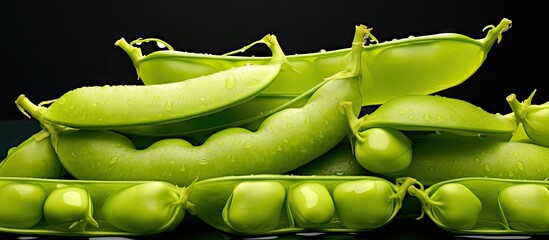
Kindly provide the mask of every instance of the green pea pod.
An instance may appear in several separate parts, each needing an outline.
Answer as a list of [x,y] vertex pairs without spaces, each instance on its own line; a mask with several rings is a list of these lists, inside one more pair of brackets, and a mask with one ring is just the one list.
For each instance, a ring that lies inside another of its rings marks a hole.
[[48,121],[71,127],[85,129],[109,129],[126,128],[176,122],[200,116],[207,115],[250,100],[271,84],[286,62],[285,57],[274,35],[266,35],[260,42],[268,45],[272,50],[273,55],[269,64],[241,66],[179,82],[155,85],[94,86],[77,88],[67,92],[55,100],[41,103],[41,105],[50,104],[44,111],[44,118]]
[[60,178],[64,176],[66,172],[64,168],[59,160],[54,148],[51,144],[49,132],[45,130],[41,130],[34,134],[17,146],[10,149],[7,155],[0,163],[0,177],[25,177],[48,178]]
[[545,180],[549,175],[549,164],[546,163],[549,156],[549,148],[529,143],[519,142],[475,141],[460,139],[445,139],[435,138],[429,140],[415,141],[413,145],[413,155],[412,162],[407,169],[396,174],[387,174],[386,177],[395,178],[406,176],[413,177],[425,185],[432,185],[439,182],[455,178],[470,177],[484,177],[503,178],[525,180]]
[[[489,30],[483,39],[474,39],[457,33],[445,33],[405,38],[379,43],[373,35],[368,36],[376,43],[362,47],[362,76],[364,81],[361,87],[362,94],[367,97],[362,99],[362,106],[381,104],[394,97],[406,94],[431,94],[458,85],[467,79],[481,66],[493,44],[501,41],[502,33],[511,27],[511,20],[504,18],[497,26],[489,25],[483,30]],[[116,42],[129,56],[137,72],[138,77],[147,85],[181,81],[247,64],[264,64],[270,60],[264,57],[254,57],[202,54],[171,50],[156,51],[144,56],[140,48],[133,46],[142,42],[141,38],[128,44],[122,39]],[[345,55],[349,54],[350,48],[288,56],[288,61],[298,70],[294,72],[281,72],[273,83],[261,93],[268,96],[279,95],[298,95],[307,91],[325,78],[339,71]],[[297,83],[295,79],[303,79]],[[157,40],[166,45],[163,41]]]
[[184,206],[188,193],[193,187],[178,187],[170,183],[157,181],[90,181],[67,179],[55,179],[8,177],[1,177],[0,182],[0,232],[22,235],[82,236],[145,236],[173,230],[182,220],[185,213]]
[[354,114],[359,114],[361,95],[358,87],[360,83],[360,61],[363,36],[370,30],[362,25],[356,27],[356,33],[353,40],[352,60],[344,70],[328,79],[309,99],[305,105],[299,108],[288,108],[274,114],[265,119],[256,131],[240,128],[229,128],[219,131],[208,137],[203,144],[195,146],[184,140],[167,138],[158,141],[145,149],[137,149],[126,136],[110,131],[68,129],[45,121],[42,116],[42,109],[23,96],[16,100],[17,104],[45,126],[49,128],[52,136],[52,143],[63,165],[71,175],[78,179],[129,180],[162,180],[186,187],[197,178],[202,179],[230,175],[240,175],[266,173],[285,173],[303,165],[323,154],[335,146],[347,136],[347,125],[345,116],[341,109],[340,102],[348,101],[354,104]]
[[518,120],[522,125],[524,131],[528,137],[533,143],[541,145],[549,148],[549,102],[541,105],[531,105],[531,102],[536,91],[533,91],[531,95],[527,99],[521,103],[517,99],[515,94],[512,94],[507,97],[507,100],[513,112]]
[[445,132],[465,136],[469,136],[483,138],[496,138],[506,140],[510,139],[516,128],[517,123],[515,118],[508,115],[496,114],[488,113],[481,108],[463,100],[435,95],[416,95],[410,94],[393,98],[389,101],[381,105],[370,114],[366,114],[358,119],[349,110],[349,127],[358,140],[359,138],[358,133],[371,128],[391,128],[406,131],[416,131]]
[[228,176],[198,181],[190,193],[186,207],[188,211],[210,225],[222,231],[233,234],[248,235],[264,235],[311,231],[320,232],[353,232],[374,230],[390,222],[400,209],[408,187],[417,182],[411,178],[401,178],[394,184],[382,178],[367,176],[311,176],[262,174],[264,175]]
[[544,235],[549,234],[549,182],[542,180],[521,180],[500,178],[469,177],[465,178],[458,178],[440,182],[433,185],[426,189],[410,186],[408,192],[419,199],[422,203],[422,209],[436,225],[448,231],[464,234],[489,235],[515,235],[519,234]]

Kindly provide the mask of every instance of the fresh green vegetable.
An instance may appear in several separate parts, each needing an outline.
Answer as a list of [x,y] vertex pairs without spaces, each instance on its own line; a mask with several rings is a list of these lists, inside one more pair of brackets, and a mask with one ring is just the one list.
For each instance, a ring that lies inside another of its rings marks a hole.
[[46,199],[46,190],[40,185],[29,183],[5,182],[5,185],[0,186],[0,231],[2,228],[25,229],[34,227],[43,217],[42,208]]
[[[502,33],[511,27],[511,20],[503,18],[497,26],[489,25],[483,30],[488,30],[484,39],[474,39],[460,34],[446,33],[405,38],[379,43],[373,35],[369,35],[374,44],[364,46],[362,50],[363,83],[360,88],[363,94],[362,105],[381,104],[394,97],[407,94],[431,94],[458,85],[467,79],[481,66],[493,44],[501,41]],[[157,51],[144,56],[140,48],[134,46],[151,39],[140,39],[127,43],[123,38],[114,43],[123,49],[129,56],[137,72],[138,77],[147,85],[181,81],[248,64],[264,64],[270,60],[265,57],[253,57],[201,54],[170,50]],[[337,50],[287,56],[288,61],[298,70],[293,72],[281,72],[273,83],[261,93],[268,96],[279,95],[299,95],[340,70],[343,57],[352,50],[348,48]],[[162,40],[152,39],[167,45]],[[297,83],[294,79],[301,79]]]
[[376,229],[390,222],[400,209],[408,187],[417,182],[411,178],[401,178],[394,184],[382,178],[367,176],[310,176],[259,174],[240,176],[227,176],[203,180],[195,183],[189,195],[186,208],[191,214],[195,215],[206,223],[224,232],[242,235],[268,235],[285,233],[314,231],[319,232],[349,232],[366,231]]
[[183,208],[188,193],[193,187],[178,187],[167,182],[151,181],[89,181],[69,179],[56,179],[9,177],[1,177],[0,182],[0,232],[22,235],[83,236],[145,236],[173,230],[182,220],[185,213]]
[[280,217],[280,213],[285,199],[285,189],[282,183],[265,181],[249,182],[245,181],[237,185],[234,189],[233,193],[229,198],[221,214],[226,224],[236,231],[249,234],[260,234],[269,231],[278,227]]
[[19,144],[18,146],[10,148],[7,155],[0,163],[0,177],[25,177],[48,178],[61,178],[67,173],[58,158],[54,148],[51,144],[49,133],[43,129],[32,135],[27,139]]
[[422,209],[436,225],[446,230],[464,234],[503,235],[529,234],[533,235],[542,234],[549,234],[549,182],[542,180],[522,180],[499,178],[473,177],[457,178],[437,183],[426,189],[417,184],[409,187],[408,192],[419,199],[422,203]]
[[94,210],[92,201],[87,189],[79,186],[68,186],[58,185],[57,188],[50,192],[44,204],[44,216],[47,222],[51,225],[67,231],[75,230],[76,231],[83,231],[88,223],[95,227],[99,227],[97,221],[93,218]]
[[372,174],[360,165],[353,154],[349,141],[344,140],[327,152],[310,162],[300,167],[289,172],[289,174],[298,175],[326,175],[345,176],[349,176],[372,175]]
[[47,108],[42,109],[45,120],[69,127],[84,129],[116,129],[176,122],[213,113],[249,100],[256,96],[272,82],[278,74],[286,61],[285,57],[274,35],[267,35],[260,41],[266,44],[272,49],[273,55],[269,64],[262,64],[241,66],[179,82],[154,85],[97,86],[81,87],[67,92],[55,100],[41,103],[41,105],[50,104]]
[[534,232],[549,232],[549,192],[547,184],[524,183],[504,187],[499,194],[499,202],[501,206],[501,210],[510,229],[521,231]]
[[386,174],[385,177],[394,178],[405,176],[412,176],[425,185],[431,185],[439,182],[456,178],[469,177],[486,177],[516,179],[531,180],[545,180],[549,175],[549,164],[546,163],[549,156],[549,148],[529,143],[519,142],[477,141],[465,140],[460,138],[448,139],[435,138],[429,140],[419,141],[415,141],[413,147],[413,157],[412,162],[407,169],[397,174]]
[[533,91],[531,95],[525,100],[521,103],[518,101],[515,94],[511,94],[506,98],[515,116],[522,125],[523,129],[528,137],[533,143],[538,144],[542,146],[549,147],[549,102],[541,105],[531,105],[531,102],[536,91]]
[[354,146],[353,144],[354,155],[361,166],[371,172],[379,174],[394,174],[405,170],[412,163],[412,141],[403,133],[401,131],[390,128],[370,128],[354,134]]
[[507,115],[488,113],[481,108],[463,100],[435,95],[414,95],[410,94],[396,97],[381,105],[374,111],[359,118],[350,111],[348,111],[349,124],[351,131],[354,135],[359,132],[375,127],[380,128],[392,128],[404,131],[418,131],[445,132],[465,136],[477,137],[486,139],[492,137],[504,140],[509,140],[516,128],[517,123],[514,117]]
[[183,206],[186,201],[187,196],[182,189],[175,187],[171,184],[166,182],[149,182],[141,184],[132,185],[119,190],[109,196],[105,201],[101,210],[103,217],[110,223],[117,228],[127,232],[144,233],[153,232],[162,229],[169,231],[173,230],[184,217],[184,211]]
[[[197,178],[201,179],[229,175],[269,173],[285,173],[303,165],[328,151],[345,138],[347,134],[347,125],[345,115],[341,112],[339,103],[345,101],[353,102],[355,114],[359,113],[361,95],[358,88],[360,80],[360,53],[363,36],[370,30],[361,25],[356,27],[356,34],[353,40],[352,60],[346,68],[332,77],[316,91],[302,108],[289,108],[271,115],[263,121],[257,131],[252,131],[242,128],[228,128],[211,135],[202,145],[194,146],[188,142],[180,139],[163,139],[142,150],[138,150],[128,138],[120,134],[108,131],[90,130],[71,130],[50,124],[53,145],[63,165],[71,175],[78,179],[123,180],[162,180],[186,187]],[[43,108],[35,105],[22,95],[16,101],[19,106],[40,121]],[[41,121],[44,126],[49,123]]]

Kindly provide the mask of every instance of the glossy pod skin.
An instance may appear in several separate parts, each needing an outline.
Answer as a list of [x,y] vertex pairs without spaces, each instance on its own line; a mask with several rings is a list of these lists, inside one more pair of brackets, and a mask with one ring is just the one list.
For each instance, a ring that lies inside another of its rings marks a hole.
[[190,188],[181,188],[167,182],[151,181],[88,181],[68,179],[55,179],[4,177],[0,179],[0,203],[4,203],[0,208],[0,232],[24,235],[81,236],[145,236],[173,230],[181,221],[185,213],[183,206]]
[[549,235],[549,181],[522,180],[499,178],[480,178],[468,177],[439,182],[426,189],[418,188],[414,185],[409,188],[408,192],[419,199],[422,203],[422,209],[436,225],[448,231],[466,234],[499,235],[515,235],[519,234],[538,235]]
[[48,178],[62,178],[66,173],[51,143],[48,131],[42,129],[19,144],[19,145],[8,150],[8,154],[0,163],[0,177],[25,177]]
[[401,178],[394,184],[382,178],[367,176],[320,176],[278,175],[266,174],[264,175],[230,176],[209,179],[197,182],[189,196],[186,206],[187,211],[196,216],[210,225],[222,231],[234,234],[253,235],[265,235],[298,232],[314,231],[321,232],[351,232],[372,230],[380,227],[390,222],[400,209],[408,187],[417,182],[411,178]]
[[272,83],[286,62],[285,57],[274,35],[267,35],[260,41],[266,44],[272,49],[273,55],[270,62],[266,64],[241,66],[178,82],[153,85],[133,85],[95,86],[81,87],[67,92],[55,100],[43,102],[39,105],[51,104],[43,111],[45,120],[69,127],[84,129],[106,129],[110,130],[176,122],[210,114],[250,100]]
[[[364,82],[361,86],[362,95],[368,96],[362,99],[362,106],[380,104],[394,97],[406,94],[431,94],[460,84],[473,74],[482,64],[493,44],[501,41],[502,33],[511,27],[511,20],[504,18],[497,26],[489,25],[484,29],[489,31],[483,39],[474,39],[460,34],[448,33],[411,37],[378,43],[374,36],[370,36],[376,43],[362,47],[362,74]],[[131,43],[119,40],[115,43],[128,54],[137,72],[138,77],[147,85],[180,81],[247,64],[264,64],[270,60],[264,57],[252,57],[217,55],[192,53],[170,50],[157,51],[144,56],[139,48],[133,46],[139,39]],[[294,72],[284,72],[278,75],[275,81],[260,94],[273,95],[299,95],[340,70],[343,58],[351,51],[347,49],[343,49],[314,53],[291,55],[286,59],[298,70]],[[296,83],[295,79],[304,79]]]
[[546,161],[549,157],[549,148],[529,143],[519,142],[477,141],[458,138],[436,138],[428,140],[415,141],[413,147],[413,159],[408,168],[401,172],[396,174],[384,175],[388,177],[412,176],[425,185],[430,185],[443,181],[455,178],[468,177],[486,177],[516,179],[527,180],[545,180],[549,175],[549,166]]
[[403,131],[420,131],[445,132],[464,136],[484,138],[493,138],[502,141],[506,141],[510,139],[516,128],[517,122],[515,118],[511,116],[498,113],[492,114],[475,105],[460,99],[447,97],[436,95],[422,95],[408,94],[393,98],[380,106],[376,110],[357,119],[351,112],[348,114],[350,127],[353,133],[357,133],[374,127],[383,128],[391,128]]
[[[339,103],[343,101],[355,102],[355,114],[360,111],[361,94],[358,88],[360,80],[360,54],[352,54],[352,60],[347,68],[320,87],[302,108],[289,108],[271,115],[262,122],[257,131],[252,131],[242,128],[228,128],[212,134],[203,144],[195,146],[182,139],[163,139],[142,150],[137,149],[129,139],[121,134],[109,131],[57,129],[51,124],[52,142],[63,165],[71,175],[78,179],[129,180],[162,180],[186,187],[197,178],[201,180],[218,176],[269,173],[285,173],[307,163],[331,149],[347,136],[347,124]],[[19,98],[17,102],[21,107],[40,121],[41,109],[25,98]],[[362,25],[356,27],[356,34],[353,40],[354,53],[360,53],[363,35],[369,30]]]

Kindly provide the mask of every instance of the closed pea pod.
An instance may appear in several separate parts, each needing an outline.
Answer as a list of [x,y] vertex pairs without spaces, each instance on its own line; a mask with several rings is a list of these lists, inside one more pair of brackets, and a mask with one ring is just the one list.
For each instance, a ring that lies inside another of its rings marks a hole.
[[272,49],[273,55],[271,63],[260,65],[249,65],[237,67],[184,81],[157,85],[91,86],[78,88],[67,92],[55,100],[43,102],[39,105],[50,105],[43,110],[44,119],[65,126],[84,129],[108,129],[127,128],[177,122],[196,117],[210,114],[252,99],[271,83],[286,62],[285,57],[274,35],[268,35],[259,41],[266,44]]
[[[186,209],[208,224],[224,232],[243,235],[263,235],[310,231],[331,232],[352,232],[373,230],[391,221],[399,210],[408,187],[416,182],[413,178],[398,179],[396,185],[381,178],[368,176],[308,176],[260,174],[255,175],[218,177],[199,181],[194,185],[193,190],[189,195]],[[367,193],[357,197],[354,192],[344,191],[350,187]],[[253,210],[262,206],[262,211]],[[238,216],[238,218],[229,218],[228,216]],[[263,200],[258,202],[258,195]]]
[[[361,95],[358,89],[360,78],[360,51],[363,44],[362,40],[365,33],[369,31],[364,25],[356,26],[356,34],[353,40],[353,50],[348,67],[332,77],[314,93],[303,107],[285,109],[270,116],[264,120],[256,131],[240,128],[228,128],[212,134],[202,145],[194,146],[182,139],[163,139],[142,150],[138,150],[126,136],[109,131],[93,131],[65,129],[50,123],[52,142],[63,165],[71,175],[78,179],[129,180],[161,180],[184,186],[188,185],[197,178],[204,179],[218,176],[267,173],[285,173],[309,162],[338,144],[347,134],[347,123],[339,105],[343,100],[355,103],[354,112],[359,113]],[[42,109],[23,97],[19,97],[17,103],[38,120],[43,119],[41,115]],[[141,166],[147,166],[146,171]]]
[[520,234],[543,235],[549,234],[549,201],[548,182],[536,180],[522,180],[498,178],[488,178],[468,177],[466,178],[458,178],[440,182],[433,185],[426,189],[418,188],[411,186],[408,190],[410,194],[418,198],[423,204],[423,210],[436,225],[448,231],[460,233],[491,235],[501,234],[512,235]]
[[26,177],[49,178],[60,178],[64,176],[66,172],[59,159],[51,143],[50,136],[47,130],[42,129],[22,142],[17,146],[10,149],[7,155],[0,163],[0,176],[5,177]]
[[455,178],[470,177],[484,177],[503,178],[523,180],[545,180],[549,175],[549,165],[546,163],[549,156],[549,148],[529,143],[519,142],[487,141],[474,141],[465,139],[458,137],[454,138],[450,137],[446,138],[434,137],[436,138],[415,141],[413,145],[413,155],[412,162],[404,171],[394,174],[385,174],[384,176],[391,178],[396,178],[404,176],[408,176],[413,177],[425,185],[429,186],[438,182],[448,180]]
[[[491,25],[486,27],[487,33],[485,37],[477,40],[460,34],[448,33],[411,37],[378,43],[376,37],[370,36],[375,43],[363,47],[362,52],[363,57],[362,63],[364,83],[360,87],[363,94],[368,97],[362,99],[362,106],[380,104],[394,97],[409,93],[422,94],[430,94],[459,84],[464,81],[478,69],[486,58],[493,44],[501,41],[502,33],[511,27],[511,20],[503,18],[497,26]],[[262,57],[246,57],[190,53],[171,50],[159,51],[143,56],[141,49],[133,46],[143,42],[139,39],[128,43],[122,39],[116,42],[129,56],[137,72],[138,76],[146,85],[180,81],[222,70],[251,63],[266,63],[270,59]],[[288,60],[298,71],[281,73],[273,83],[261,94],[272,95],[286,95],[291,94],[298,95],[306,91],[320,82],[326,77],[338,72],[341,66],[341,59],[352,50],[348,48],[330,51],[322,51],[317,53],[299,54],[288,56]],[[297,72],[308,76],[297,84],[294,79],[302,77]]]
[[190,188],[178,187],[167,182],[147,181],[87,181],[68,179],[55,179],[8,177],[1,177],[0,182],[0,210],[0,232],[22,235],[84,236],[145,236],[173,230],[181,221],[185,213],[183,207]]

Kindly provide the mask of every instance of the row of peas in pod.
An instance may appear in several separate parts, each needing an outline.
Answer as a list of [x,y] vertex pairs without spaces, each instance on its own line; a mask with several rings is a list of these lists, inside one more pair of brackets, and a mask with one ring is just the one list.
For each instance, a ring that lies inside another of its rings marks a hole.
[[[0,165],[0,210],[0,231],[21,234],[67,235],[72,236],[149,235],[184,227],[185,211],[219,230],[233,234],[259,235],[309,231],[336,232],[368,231],[389,224],[400,210],[406,195],[411,195],[422,204],[416,210],[429,216],[437,226],[449,231],[482,234],[549,234],[549,190],[545,180],[549,175],[548,104],[532,105],[533,94],[521,103],[513,93],[506,99],[511,111],[506,115],[489,113],[468,102],[431,94],[463,82],[481,66],[491,48],[512,25],[505,17],[498,25],[487,25],[485,38],[475,39],[460,34],[446,33],[405,38],[380,43],[365,25],[357,25],[351,48],[286,56],[275,35],[270,34],[242,48],[223,55],[200,54],[178,51],[161,39],[149,38],[128,42],[122,38],[115,42],[130,58],[143,85],[84,86],[70,91],[56,99],[34,103],[22,93],[15,101],[22,113],[39,121],[43,129],[9,151]],[[269,57],[248,57],[236,55],[259,44],[265,44],[273,54]],[[138,45],[153,41],[168,49],[144,55]],[[364,114],[363,108],[378,105],[373,112]],[[63,207],[77,201],[76,208]],[[525,207],[520,201],[535,203]],[[542,213],[534,218],[530,212]]]

